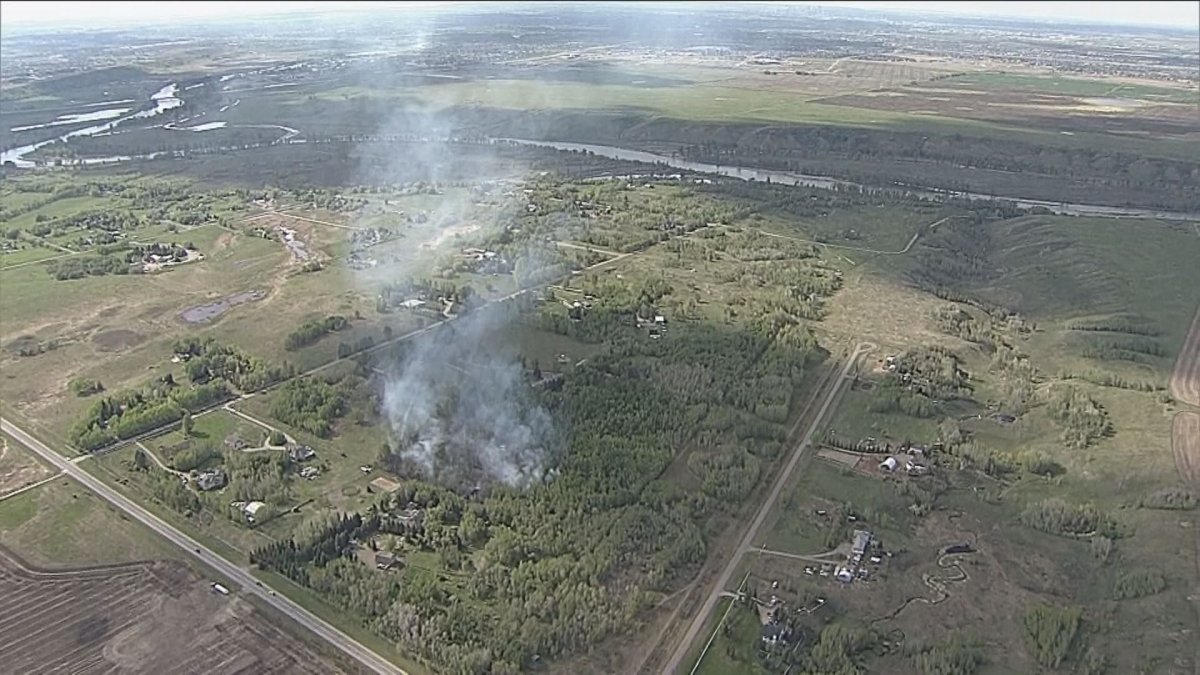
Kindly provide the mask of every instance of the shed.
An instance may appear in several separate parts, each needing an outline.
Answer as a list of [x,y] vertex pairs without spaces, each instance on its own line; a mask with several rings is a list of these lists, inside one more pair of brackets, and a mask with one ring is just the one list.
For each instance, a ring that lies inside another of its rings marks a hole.
[[884,471],[890,472],[894,471],[897,467],[898,463],[895,457],[889,457],[879,464],[880,469]]

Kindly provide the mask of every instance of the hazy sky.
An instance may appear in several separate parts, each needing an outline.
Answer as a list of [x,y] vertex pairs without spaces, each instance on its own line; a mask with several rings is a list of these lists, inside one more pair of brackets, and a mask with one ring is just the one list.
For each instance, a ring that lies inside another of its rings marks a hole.
[[[448,2],[189,2],[33,2],[0,0],[0,23],[11,24],[49,23],[107,25],[152,20],[216,18],[336,7],[360,9],[373,6],[401,9],[422,5],[432,7],[470,3]],[[806,4],[862,8],[896,9],[994,16],[1100,21],[1110,23],[1196,27],[1200,31],[1200,0],[1124,2],[997,2],[993,1],[959,2],[932,1],[926,2],[879,1],[875,2],[842,2],[817,0]]]

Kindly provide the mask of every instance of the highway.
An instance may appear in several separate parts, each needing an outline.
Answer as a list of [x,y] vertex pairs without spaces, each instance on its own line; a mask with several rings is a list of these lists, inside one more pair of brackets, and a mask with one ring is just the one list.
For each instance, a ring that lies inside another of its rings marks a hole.
[[787,464],[776,480],[769,495],[760,508],[745,533],[737,549],[712,587],[700,611],[696,613],[685,634],[662,671],[664,675],[672,675],[678,671],[690,647],[703,627],[707,618],[713,611],[745,553],[752,548],[754,539],[789,480],[795,468],[810,446],[813,437],[841,391],[846,380],[862,355],[873,350],[876,345],[866,342],[860,342],[846,360],[841,372],[831,385],[818,411],[801,440],[797,444]]
[[0,428],[30,450],[141,523],[242,587],[243,592],[254,595],[260,600],[309,630],[359,663],[371,673],[407,675],[404,671],[291,600],[266,588],[246,570],[232,563],[159,518],[80,468],[63,456],[5,419],[0,419]]

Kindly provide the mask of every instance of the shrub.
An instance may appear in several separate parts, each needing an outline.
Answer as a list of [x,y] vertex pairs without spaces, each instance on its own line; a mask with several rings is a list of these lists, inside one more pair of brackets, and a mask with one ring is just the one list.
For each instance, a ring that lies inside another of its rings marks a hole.
[[1031,608],[1024,617],[1023,624],[1026,641],[1038,663],[1044,667],[1057,668],[1065,658],[1077,633],[1083,610],[1077,607],[1057,607],[1045,604],[1038,604]]
[[1121,574],[1115,582],[1112,597],[1117,600],[1144,597],[1156,594],[1164,590],[1168,584],[1164,576],[1159,570],[1142,568]]
[[79,397],[84,397],[101,392],[105,389],[99,380],[81,378],[71,379],[68,386],[71,392]]
[[1186,487],[1178,486],[1174,487],[1163,488],[1141,498],[1138,505],[1145,508],[1168,510],[1190,510],[1200,503],[1200,498],[1195,491]]

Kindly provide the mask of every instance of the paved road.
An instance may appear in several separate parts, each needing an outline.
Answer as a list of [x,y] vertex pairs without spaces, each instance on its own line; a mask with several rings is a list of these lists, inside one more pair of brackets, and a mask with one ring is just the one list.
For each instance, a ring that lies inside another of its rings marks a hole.
[[701,609],[694,617],[686,633],[663,670],[664,675],[672,675],[678,670],[690,647],[703,627],[707,618],[712,612],[746,551],[751,549],[755,537],[790,478],[799,461],[805,453],[822,421],[837,398],[847,377],[862,355],[874,349],[876,345],[861,341],[847,359],[838,378],[833,381],[823,402],[802,439],[796,446],[787,464],[776,480],[768,497],[749,526],[736,551],[713,586]]
[[373,673],[407,675],[404,671],[291,600],[265,588],[246,570],[230,562],[122,495],[8,421],[0,419],[0,428],[26,447],[112,504],[236,583],[241,585],[243,592],[255,595],[261,600],[331,644]]

